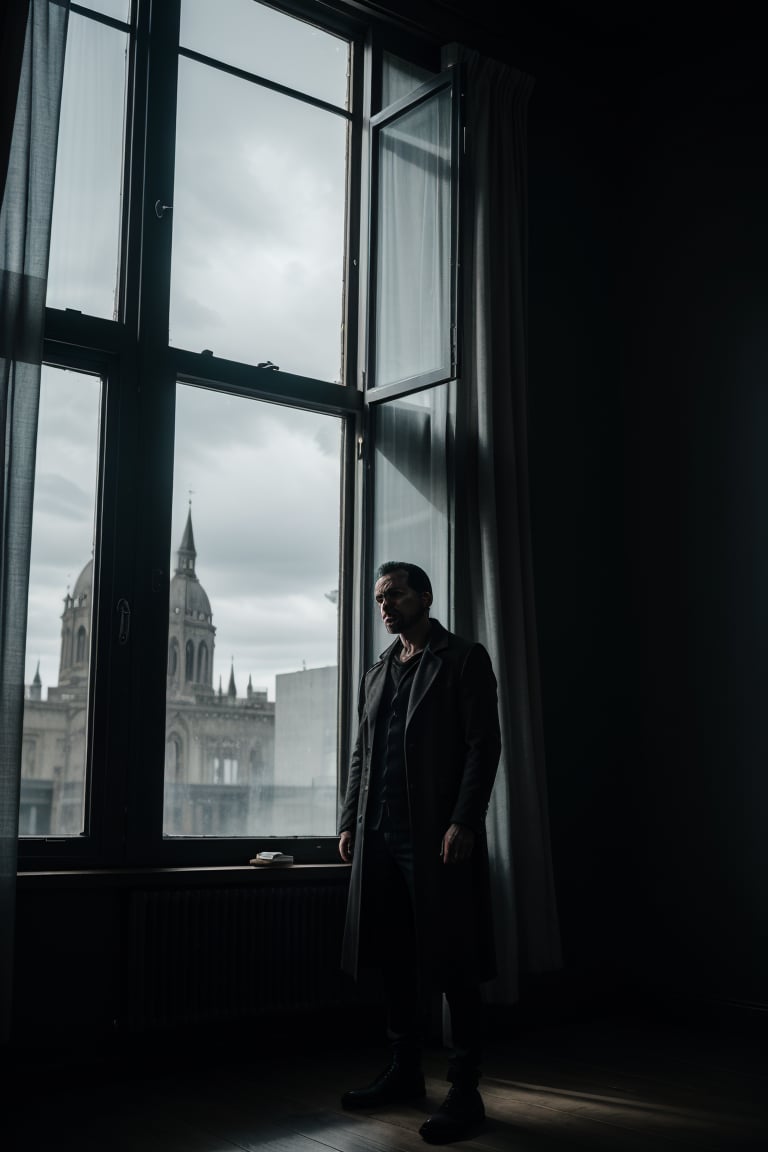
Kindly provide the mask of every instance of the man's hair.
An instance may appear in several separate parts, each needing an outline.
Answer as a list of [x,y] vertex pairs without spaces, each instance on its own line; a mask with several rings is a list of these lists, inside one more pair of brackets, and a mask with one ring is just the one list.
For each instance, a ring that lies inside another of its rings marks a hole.
[[408,578],[408,586],[419,594],[424,593],[432,594],[432,587],[429,577],[423,569],[412,563],[396,561],[388,561],[381,564],[377,570],[375,578],[376,581],[396,571],[405,571]]

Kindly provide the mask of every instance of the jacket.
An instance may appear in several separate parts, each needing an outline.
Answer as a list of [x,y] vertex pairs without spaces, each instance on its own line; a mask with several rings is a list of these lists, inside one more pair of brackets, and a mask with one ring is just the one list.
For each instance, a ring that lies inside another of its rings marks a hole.
[[[460,638],[433,619],[411,690],[404,735],[406,779],[414,856],[414,909],[419,969],[423,978],[439,987],[454,979],[489,980],[496,974],[485,820],[501,752],[496,679],[485,647]],[[359,696],[359,725],[338,832],[352,831],[354,843],[342,952],[342,968],[357,979],[362,969],[376,964],[361,926],[366,897],[365,824],[376,723],[390,658],[401,644],[397,639],[362,677]],[[466,862],[445,865],[440,858],[440,843],[451,822],[468,826],[476,833],[472,857]]]

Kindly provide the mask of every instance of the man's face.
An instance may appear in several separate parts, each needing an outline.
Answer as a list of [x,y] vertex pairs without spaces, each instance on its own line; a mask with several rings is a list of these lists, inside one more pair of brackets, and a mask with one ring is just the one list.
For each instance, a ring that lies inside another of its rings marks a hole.
[[427,613],[432,598],[429,593],[419,593],[408,586],[408,573],[404,570],[396,570],[379,579],[375,586],[375,599],[380,608],[382,619],[388,632],[395,634],[405,633]]

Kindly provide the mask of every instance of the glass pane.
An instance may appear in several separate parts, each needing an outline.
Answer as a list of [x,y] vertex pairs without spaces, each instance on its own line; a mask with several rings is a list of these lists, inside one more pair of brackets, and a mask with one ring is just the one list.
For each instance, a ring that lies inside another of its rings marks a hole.
[[93,11],[127,23],[130,15],[130,0],[77,0],[80,5]]
[[270,361],[284,371],[329,381],[339,381],[343,294],[347,124],[342,118],[182,58],[180,62],[171,295],[171,343],[197,352],[209,348],[215,355],[254,364]]
[[341,108],[348,108],[349,42],[253,0],[218,0],[214,5],[208,0],[182,0],[180,42],[182,46],[263,78],[300,91]]
[[69,19],[54,195],[47,304],[55,308],[69,308],[108,319],[116,318],[119,252],[128,35],[72,12]]
[[93,601],[93,556],[101,383],[100,378],[43,366],[37,443],[27,633],[20,818],[20,836],[75,836],[83,833],[87,718]]
[[337,740],[336,716],[340,508],[341,419],[180,384],[177,389],[172,576],[169,611],[164,831],[166,835],[259,836],[334,835],[336,822]]
[[[435,597],[431,614],[449,628],[452,614],[449,599],[449,534],[452,493],[449,483],[449,449],[453,424],[450,384],[446,384],[375,406],[374,500],[373,527],[374,571],[382,562],[400,560],[420,565],[430,577]],[[391,641],[373,601],[371,588],[371,607],[374,617],[372,657],[379,654]]]
[[407,96],[424,82],[432,78],[435,74],[426,69],[385,51],[382,58],[382,107],[386,107],[402,97]]
[[447,378],[450,371],[451,183],[451,98],[449,90],[443,90],[380,131],[378,147],[379,165],[379,203],[378,208],[375,382],[377,386],[406,380],[426,373],[442,371]]

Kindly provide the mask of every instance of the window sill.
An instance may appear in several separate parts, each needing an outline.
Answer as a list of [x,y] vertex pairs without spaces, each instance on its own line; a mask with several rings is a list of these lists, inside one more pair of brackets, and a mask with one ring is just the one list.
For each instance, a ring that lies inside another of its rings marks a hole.
[[17,876],[17,888],[22,890],[89,888],[118,888],[191,886],[200,887],[277,884],[285,885],[331,881],[346,881],[351,866],[340,863],[296,864],[288,866],[238,866],[166,867],[111,869],[77,869],[50,871],[18,871]]

